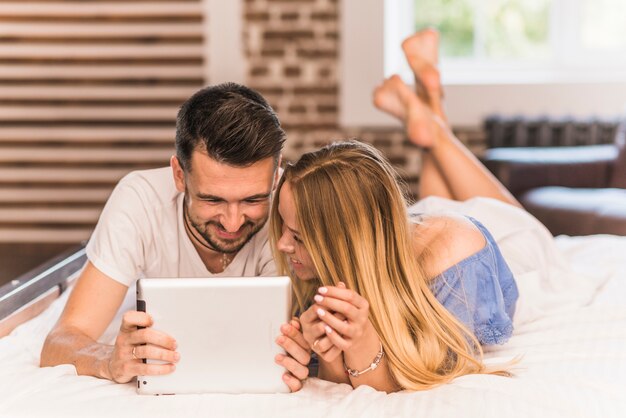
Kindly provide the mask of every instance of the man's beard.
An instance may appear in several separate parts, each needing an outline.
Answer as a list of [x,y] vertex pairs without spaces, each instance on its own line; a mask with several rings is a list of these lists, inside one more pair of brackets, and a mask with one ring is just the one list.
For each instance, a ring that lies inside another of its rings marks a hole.
[[210,248],[219,252],[232,254],[237,252],[243,248],[265,224],[268,218],[266,218],[256,223],[249,221],[244,222],[237,232],[242,232],[243,235],[233,240],[226,240],[218,237],[214,234],[212,235],[209,231],[209,226],[213,226],[223,231],[227,231],[219,222],[213,221],[206,222],[203,224],[198,223],[193,220],[187,211],[186,212],[189,226],[204,239]]

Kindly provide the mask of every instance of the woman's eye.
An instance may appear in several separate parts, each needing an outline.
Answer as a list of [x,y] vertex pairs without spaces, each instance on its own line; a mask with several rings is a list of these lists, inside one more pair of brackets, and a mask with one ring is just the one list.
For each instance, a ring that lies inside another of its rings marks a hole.
[[293,237],[294,241],[298,243],[302,243],[301,239],[295,235],[293,235]]

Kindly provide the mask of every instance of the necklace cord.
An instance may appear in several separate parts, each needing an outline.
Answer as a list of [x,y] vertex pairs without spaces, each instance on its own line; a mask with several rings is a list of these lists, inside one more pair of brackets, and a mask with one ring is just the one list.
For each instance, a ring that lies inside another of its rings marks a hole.
[[183,201],[183,209],[184,217],[183,215],[185,228],[192,236],[198,242],[204,247],[212,251],[218,252],[222,252],[222,270],[223,272],[231,261],[228,257],[226,252],[223,252],[215,249],[201,241],[198,237],[194,232],[189,224],[188,213],[185,205]]

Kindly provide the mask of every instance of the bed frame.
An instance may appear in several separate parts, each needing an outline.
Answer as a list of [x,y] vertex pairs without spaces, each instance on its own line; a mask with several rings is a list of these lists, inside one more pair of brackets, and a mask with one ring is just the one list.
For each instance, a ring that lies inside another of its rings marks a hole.
[[71,249],[0,287],[0,338],[6,336],[16,327],[41,313],[72,284],[77,272],[81,270],[87,260],[84,243],[79,246]]

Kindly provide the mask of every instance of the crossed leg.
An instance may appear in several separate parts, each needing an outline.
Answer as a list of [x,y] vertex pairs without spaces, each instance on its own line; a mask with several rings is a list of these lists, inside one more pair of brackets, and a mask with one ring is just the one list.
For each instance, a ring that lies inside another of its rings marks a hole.
[[397,74],[385,80],[374,92],[374,104],[380,109],[401,120],[404,124],[409,140],[424,150],[422,169],[420,180],[420,198],[434,195],[462,201],[477,196],[491,197],[520,207],[516,199],[503,186],[453,134],[449,128],[443,106],[443,93],[438,68],[438,34],[431,29],[419,32],[405,40],[402,46],[407,60],[415,76],[416,82],[416,91],[412,91]]

